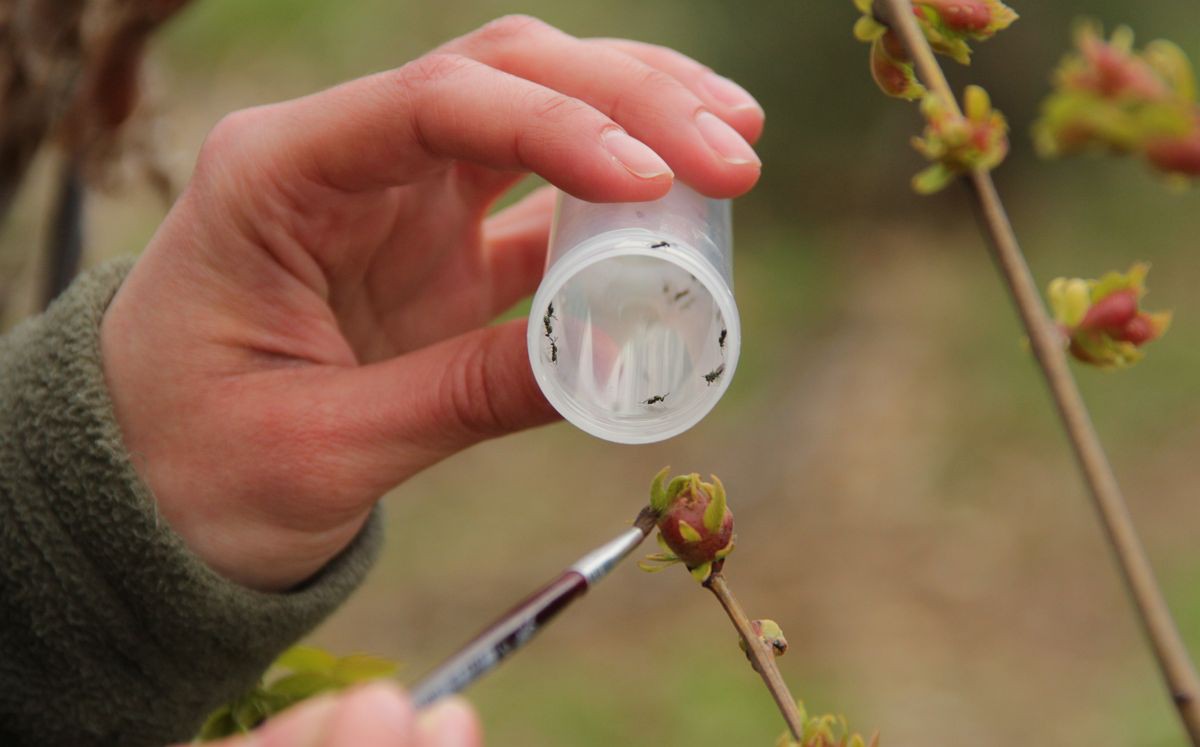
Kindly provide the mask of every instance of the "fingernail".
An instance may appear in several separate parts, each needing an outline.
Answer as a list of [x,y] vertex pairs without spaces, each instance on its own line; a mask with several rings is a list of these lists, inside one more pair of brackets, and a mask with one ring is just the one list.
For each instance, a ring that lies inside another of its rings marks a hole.
[[709,146],[720,155],[723,160],[733,165],[751,164],[762,165],[753,149],[731,126],[708,111],[701,111],[695,118],[695,123],[700,133]]
[[673,176],[672,170],[651,148],[619,129],[611,128],[602,134],[602,141],[605,147],[618,163],[635,176],[644,179],[653,179],[665,176]]
[[728,78],[709,72],[701,80],[701,84],[710,95],[721,103],[733,109],[757,109],[761,111],[762,107],[758,103],[744,88]]
[[477,747],[478,735],[472,709],[462,698],[450,697],[439,701],[419,715],[418,728],[426,743],[434,747]]

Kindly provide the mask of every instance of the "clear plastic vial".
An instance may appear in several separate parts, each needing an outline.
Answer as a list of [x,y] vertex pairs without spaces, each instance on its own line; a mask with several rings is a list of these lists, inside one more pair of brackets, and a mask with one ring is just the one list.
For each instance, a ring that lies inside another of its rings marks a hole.
[[735,372],[740,350],[740,322],[732,290],[731,210],[729,201],[708,199],[678,181],[664,198],[652,202],[594,204],[559,193],[551,234],[546,273],[533,300],[527,336],[529,358],[536,378],[548,401],[570,422],[594,436],[620,443],[648,443],[667,439],[695,425],[717,404]]

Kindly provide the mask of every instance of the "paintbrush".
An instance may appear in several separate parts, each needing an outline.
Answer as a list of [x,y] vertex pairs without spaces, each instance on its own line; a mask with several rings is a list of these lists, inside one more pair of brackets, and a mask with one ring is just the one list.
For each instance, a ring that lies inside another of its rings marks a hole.
[[445,696],[458,692],[489,671],[529,641],[552,619],[607,574],[622,560],[632,553],[652,531],[659,514],[647,506],[638,515],[632,527],[616,538],[584,556],[554,580],[522,601],[486,628],[460,650],[420,680],[412,689],[412,700],[417,708],[422,708]]

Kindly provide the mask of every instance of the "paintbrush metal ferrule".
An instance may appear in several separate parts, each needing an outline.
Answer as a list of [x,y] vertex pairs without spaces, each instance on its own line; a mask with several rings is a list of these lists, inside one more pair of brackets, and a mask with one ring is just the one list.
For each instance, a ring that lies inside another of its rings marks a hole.
[[589,585],[597,581],[605,576],[643,541],[646,535],[639,527],[633,527],[617,538],[589,553],[571,566],[569,570],[579,573]]

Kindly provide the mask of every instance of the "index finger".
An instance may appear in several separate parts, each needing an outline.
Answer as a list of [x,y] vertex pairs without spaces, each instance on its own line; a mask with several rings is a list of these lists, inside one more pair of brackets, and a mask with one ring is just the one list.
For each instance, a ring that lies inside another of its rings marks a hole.
[[409,184],[447,168],[457,159],[500,170],[536,172],[563,190],[591,201],[636,201],[656,199],[666,193],[675,175],[661,158],[606,115],[582,101],[459,55],[433,53],[395,70],[361,78],[303,98],[233,114],[213,131],[205,148],[223,146],[233,162],[271,165],[275,174],[299,176],[321,185],[349,192]]

